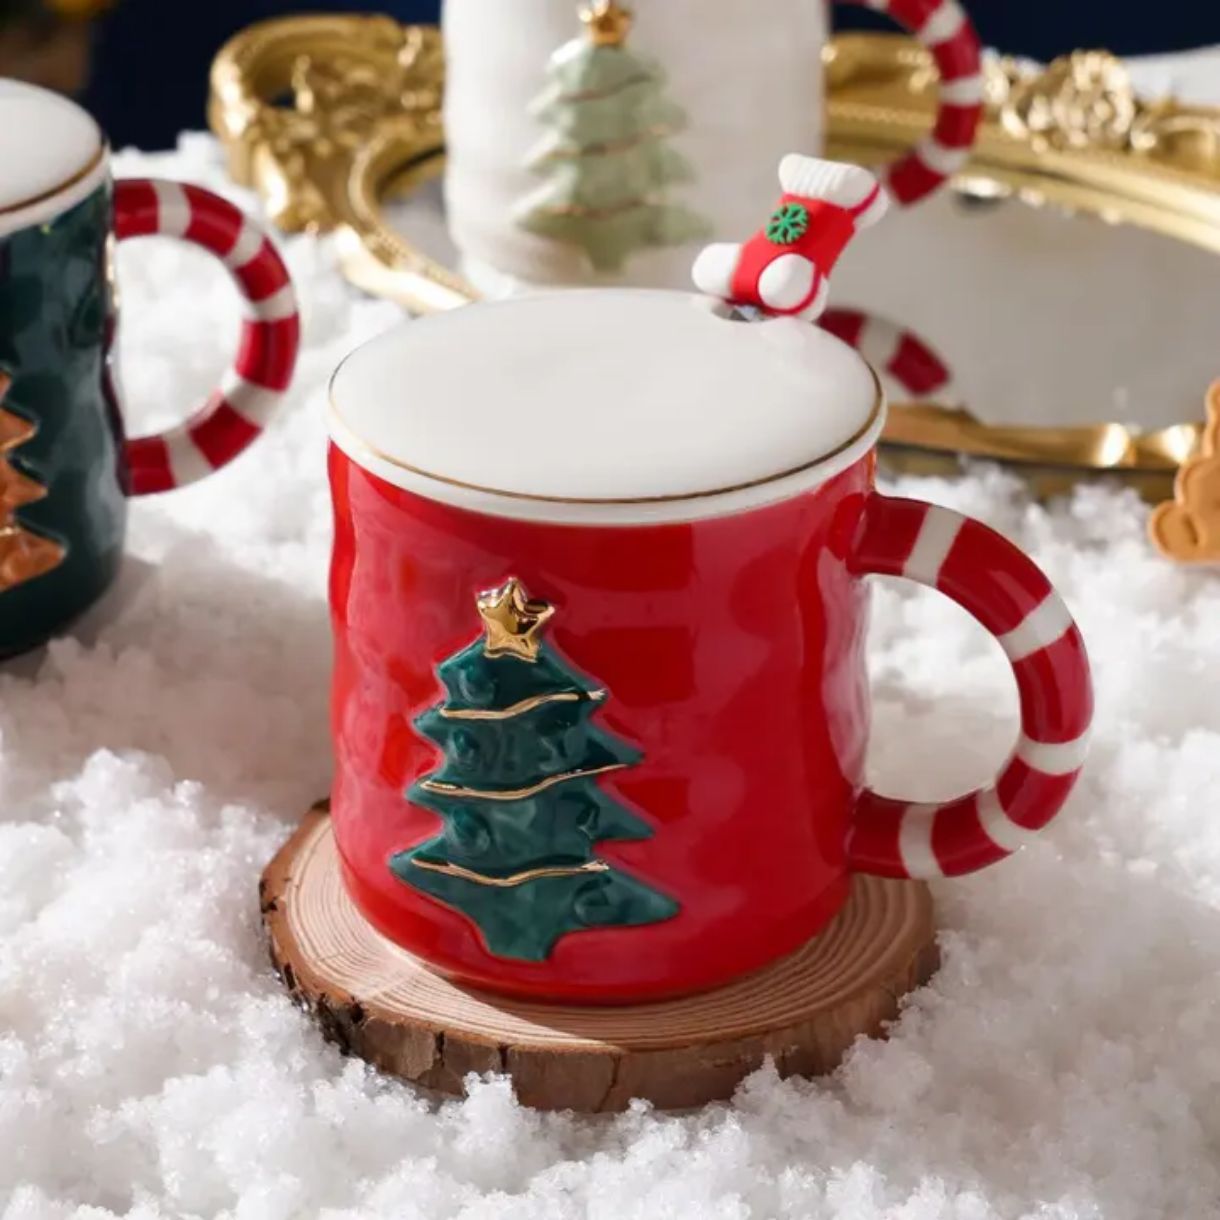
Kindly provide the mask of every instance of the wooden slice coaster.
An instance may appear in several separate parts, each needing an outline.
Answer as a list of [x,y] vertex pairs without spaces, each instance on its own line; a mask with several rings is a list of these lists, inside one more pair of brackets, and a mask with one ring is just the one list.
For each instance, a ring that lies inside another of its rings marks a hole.
[[662,1109],[682,1109],[728,1098],[740,1082],[771,1055],[782,1075],[817,1075],[833,1070],[858,1035],[879,1036],[898,1011],[900,996],[928,980],[938,966],[931,898],[924,884],[858,877],[846,908],[825,931],[792,956],[722,989],[681,1000],[615,1008],[553,1006],[493,996],[454,985],[379,935],[360,916],[343,887],[326,803],[317,806],[264,872],[260,894],[274,962],[290,990],[340,1046],[385,1071],[443,1094],[462,1095],[467,1072],[509,1073],[521,1103],[538,1108],[594,1112],[623,1110],[632,1098],[646,1098]]

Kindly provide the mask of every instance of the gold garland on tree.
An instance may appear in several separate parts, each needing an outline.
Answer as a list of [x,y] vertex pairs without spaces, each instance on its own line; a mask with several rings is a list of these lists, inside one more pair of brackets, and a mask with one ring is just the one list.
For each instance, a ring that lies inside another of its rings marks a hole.
[[0,371],[0,593],[52,570],[62,562],[65,553],[62,545],[24,528],[15,515],[18,509],[43,499],[48,493],[44,486],[15,468],[9,459],[9,454],[34,436],[36,426],[4,407],[2,403],[12,381]]

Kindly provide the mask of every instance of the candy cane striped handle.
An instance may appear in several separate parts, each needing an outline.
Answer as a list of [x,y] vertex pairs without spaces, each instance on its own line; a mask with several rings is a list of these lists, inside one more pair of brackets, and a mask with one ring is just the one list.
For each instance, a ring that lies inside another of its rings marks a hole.
[[949,368],[932,347],[915,332],[901,327],[885,318],[856,309],[836,308],[827,310],[817,322],[822,328],[853,348],[885,378],[891,380],[905,393],[915,398],[935,397],[942,403],[955,403],[958,396]]
[[966,162],[983,111],[984,93],[980,43],[972,24],[956,0],[842,0],[846,3],[885,13],[930,51],[939,73],[938,112],[934,129],[912,151],[881,172],[891,197],[900,205],[910,205],[935,191]]
[[874,495],[868,502],[853,566],[858,573],[900,576],[945,593],[995,635],[1012,665],[1020,700],[1021,728],[1019,740],[994,785],[942,804],[913,804],[865,791],[859,799],[848,844],[849,867],[860,872],[924,879],[969,873],[995,863],[1018,849],[1057,815],[1076,782],[1085,754],[1093,704],[1089,665],[1083,640],[1066,606],[1038,568],[1009,542],[981,523],[923,502]]
[[248,305],[237,357],[220,386],[187,421],[159,435],[128,440],[125,451],[131,495],[154,494],[195,482],[230,462],[261,434],[290,384],[297,357],[300,329],[296,297],[287,269],[264,231],[229,202],[201,187],[154,179],[123,179],[115,186],[115,229],[118,239],[155,235],[176,237],[211,252],[227,267]]

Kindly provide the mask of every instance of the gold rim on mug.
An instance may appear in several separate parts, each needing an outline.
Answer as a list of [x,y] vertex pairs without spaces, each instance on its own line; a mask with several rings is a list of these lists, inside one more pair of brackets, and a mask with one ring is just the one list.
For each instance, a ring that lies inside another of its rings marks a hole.
[[[247,28],[222,48],[211,69],[210,124],[226,147],[231,176],[259,191],[275,223],[288,231],[331,231],[344,275],[356,286],[422,314],[476,301],[475,290],[396,234],[383,215],[383,202],[411,192],[443,171],[444,149],[441,109],[444,69],[440,33],[435,27],[405,26],[383,16],[306,17],[269,20]],[[1121,62],[1103,51],[1077,51],[1041,69],[1003,58],[987,63],[985,116],[970,161],[954,180],[954,188],[1055,206],[1126,222],[1220,254],[1220,109],[1137,97]],[[1056,428],[987,425],[965,409],[936,402],[892,401],[879,450],[889,469],[951,475],[964,457],[998,462],[1025,477],[1037,495],[1059,494],[1085,478],[1109,478],[1134,488],[1149,502],[1166,501],[1188,517],[1192,548],[1152,532],[1161,552],[1177,560],[1220,562],[1220,494],[1199,494],[1199,481],[1218,466],[1203,438],[1203,420],[1189,420],[1145,434],[1115,422]],[[928,130],[935,112],[936,78],[931,56],[906,37],[873,34],[837,36],[824,51],[828,96],[827,156],[868,162],[894,159]],[[291,93],[291,107],[272,104]]]
[[102,140],[87,163],[53,187],[13,204],[0,207],[0,216],[12,215],[40,205],[70,190],[93,174],[107,157],[109,150],[106,142]]

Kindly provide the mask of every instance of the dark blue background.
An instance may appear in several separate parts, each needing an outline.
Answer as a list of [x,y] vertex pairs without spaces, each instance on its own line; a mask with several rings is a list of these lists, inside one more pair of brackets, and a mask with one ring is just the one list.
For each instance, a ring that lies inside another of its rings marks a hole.
[[[234,33],[254,21],[288,13],[368,11],[369,5],[342,0],[311,4],[310,0],[123,0],[98,25],[93,81],[83,99],[109,132],[116,147],[171,148],[179,130],[204,130],[208,68],[218,48]],[[1155,6],[1111,0],[966,0],[984,41],[1005,51],[1045,60],[1076,48],[1099,47],[1124,55],[1156,52],[1220,43],[1220,5],[1213,0],[1160,0]],[[440,0],[384,0],[374,8],[405,21],[436,22]],[[835,20],[838,28],[892,28],[885,20],[865,11],[837,6]],[[511,4],[515,0],[485,0],[489,3]],[[759,4],[761,20],[765,20],[765,3]]]

